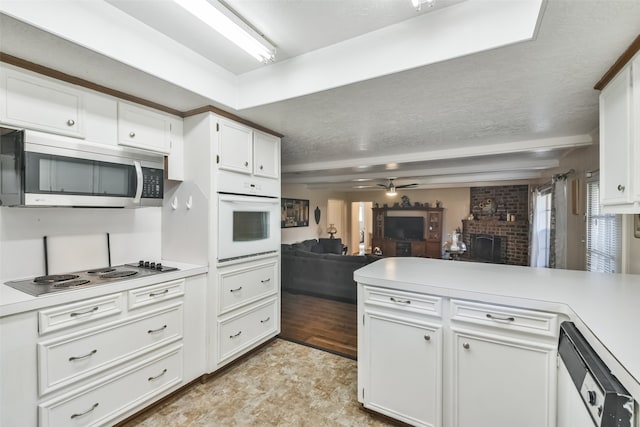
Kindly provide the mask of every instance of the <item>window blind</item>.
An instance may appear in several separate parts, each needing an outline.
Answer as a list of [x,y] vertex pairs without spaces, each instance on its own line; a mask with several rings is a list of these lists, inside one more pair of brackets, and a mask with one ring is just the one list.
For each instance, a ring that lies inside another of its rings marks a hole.
[[621,216],[619,215],[602,213],[600,204],[599,183],[597,173],[593,179],[587,182],[586,237],[587,242],[586,253],[586,265],[587,271],[600,272],[610,272],[612,273],[620,271],[621,250]]

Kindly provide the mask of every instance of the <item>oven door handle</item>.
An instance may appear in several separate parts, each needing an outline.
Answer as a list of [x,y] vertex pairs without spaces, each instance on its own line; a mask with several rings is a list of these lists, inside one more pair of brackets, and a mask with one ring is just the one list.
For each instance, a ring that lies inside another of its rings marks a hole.
[[278,199],[271,198],[255,197],[248,198],[243,197],[231,196],[219,196],[220,201],[223,201],[228,203],[244,205],[254,205],[258,204],[271,205],[278,205]]
[[136,173],[136,180],[137,182],[136,191],[133,202],[135,204],[140,204],[143,188],[143,174],[141,165],[140,161],[134,160],[134,165]]

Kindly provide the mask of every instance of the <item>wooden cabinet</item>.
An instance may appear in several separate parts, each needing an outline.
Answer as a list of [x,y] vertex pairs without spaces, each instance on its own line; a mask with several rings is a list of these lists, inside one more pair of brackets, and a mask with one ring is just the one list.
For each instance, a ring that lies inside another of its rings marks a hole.
[[84,120],[83,97],[82,92],[73,88],[68,85],[60,84],[52,79],[38,77],[12,70],[2,67],[0,71],[0,121],[15,126],[45,131],[75,137],[84,137]]
[[455,299],[366,285],[358,283],[358,313],[361,318],[358,333],[358,399],[366,407],[412,425],[461,427],[496,426],[555,427],[556,401],[556,351],[560,319],[558,314],[507,306]]
[[416,426],[442,426],[442,328],[439,318],[439,298],[430,299],[409,293],[367,288],[364,291],[364,312],[362,329],[365,353],[359,352],[359,369],[363,369],[366,373],[360,386],[361,401],[368,408]]
[[[443,208],[426,208],[422,207],[418,208],[387,208],[373,208],[373,232],[372,247],[379,247],[385,256],[407,256],[437,258],[441,257],[443,221]],[[424,218],[424,233],[423,240],[404,240],[385,238],[384,224],[386,216],[412,216]]]
[[169,154],[171,150],[171,124],[168,116],[147,108],[120,101],[118,104],[118,144],[166,154]]
[[0,357],[0,395],[2,402],[0,413],[0,425],[43,426],[74,425],[111,425],[142,409],[147,405],[206,372],[205,300],[207,283],[205,275],[191,277],[152,285],[0,318],[0,341],[4,345]]
[[633,58],[600,93],[600,199],[604,212],[615,213],[640,213],[640,53]]

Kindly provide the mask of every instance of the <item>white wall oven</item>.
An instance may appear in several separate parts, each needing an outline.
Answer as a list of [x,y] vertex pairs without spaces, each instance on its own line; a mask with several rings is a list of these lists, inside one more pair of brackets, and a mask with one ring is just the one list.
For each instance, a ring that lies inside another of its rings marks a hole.
[[218,261],[221,262],[268,253],[278,253],[280,242],[280,199],[276,197],[267,197],[218,193]]

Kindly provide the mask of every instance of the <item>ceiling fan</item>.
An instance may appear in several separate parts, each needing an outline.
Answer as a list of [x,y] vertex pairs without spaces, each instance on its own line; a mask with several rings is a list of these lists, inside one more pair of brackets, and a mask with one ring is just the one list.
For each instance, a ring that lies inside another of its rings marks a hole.
[[381,184],[377,184],[377,185],[386,189],[386,195],[391,196],[393,196],[397,194],[396,190],[399,189],[404,188],[408,188],[417,186],[418,184],[416,183],[401,185],[396,186],[393,181],[394,180],[393,178],[389,178],[389,182],[387,185]]

